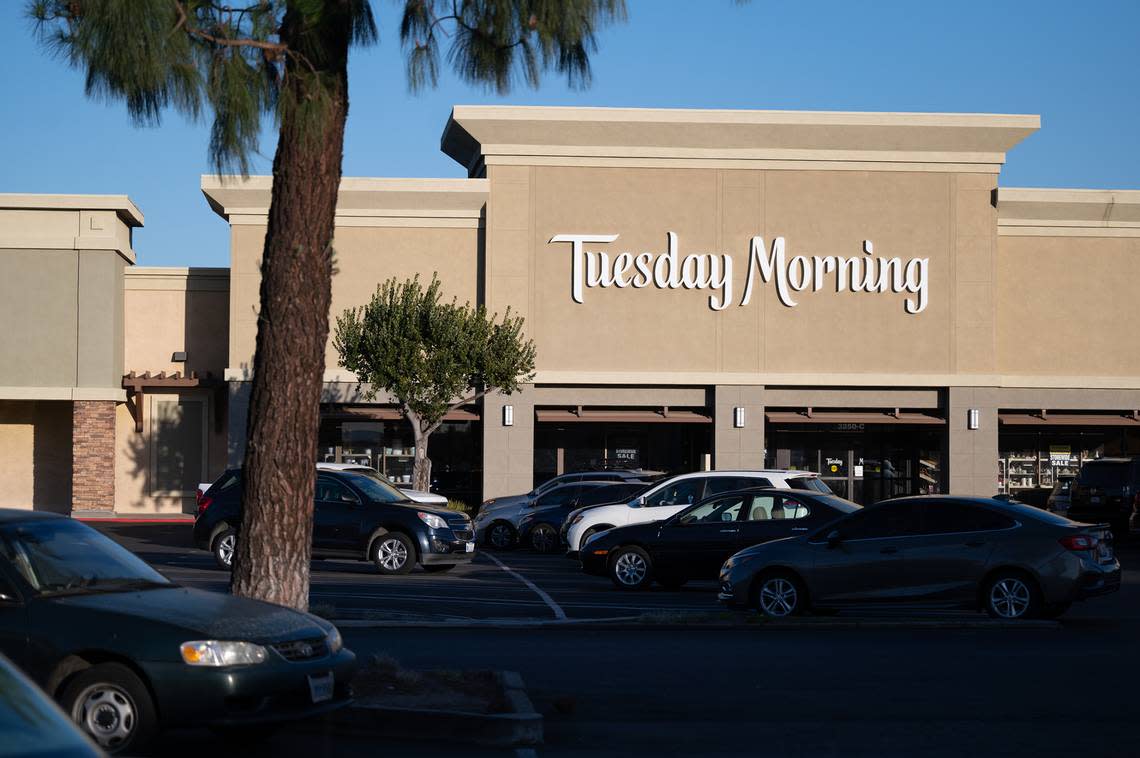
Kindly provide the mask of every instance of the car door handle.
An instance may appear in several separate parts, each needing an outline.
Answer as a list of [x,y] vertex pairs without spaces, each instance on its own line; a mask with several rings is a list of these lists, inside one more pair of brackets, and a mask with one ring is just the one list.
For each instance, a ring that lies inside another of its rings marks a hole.
[[887,547],[883,548],[879,551],[883,554],[894,554],[898,553],[898,548],[894,547]]
[[722,529],[721,528],[720,533],[725,534],[731,534],[738,533],[740,529],[736,528],[738,529]]
[[964,543],[967,547],[979,547],[985,544],[985,540],[971,540]]
[[809,530],[805,527],[795,527],[790,530],[790,531],[795,532],[805,532]]

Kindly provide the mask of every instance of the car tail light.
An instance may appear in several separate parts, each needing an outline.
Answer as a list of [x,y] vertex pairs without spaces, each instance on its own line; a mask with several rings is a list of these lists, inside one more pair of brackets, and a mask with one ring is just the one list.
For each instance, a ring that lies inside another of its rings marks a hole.
[[1069,551],[1085,551],[1095,549],[1098,543],[1097,538],[1089,535],[1079,534],[1065,537],[1060,540],[1060,544]]
[[213,499],[202,494],[198,496],[197,507],[197,512],[200,517],[209,507],[213,503]]

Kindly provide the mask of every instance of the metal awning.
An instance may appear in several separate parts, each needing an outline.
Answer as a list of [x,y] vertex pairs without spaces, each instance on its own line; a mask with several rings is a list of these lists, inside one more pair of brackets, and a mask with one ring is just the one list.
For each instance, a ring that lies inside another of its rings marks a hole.
[[[402,412],[396,407],[389,405],[363,406],[347,406],[323,404],[320,411],[323,419],[385,421],[395,421],[404,419]],[[444,421],[478,421],[480,416],[477,410],[463,408],[447,412],[444,417]]]
[[857,410],[851,411],[833,410],[817,411],[810,408],[802,411],[772,411],[764,413],[767,423],[784,424],[842,424],[945,425],[945,419],[939,416],[926,413],[894,410],[888,411]]
[[1140,413],[1134,411],[1125,413],[1095,413],[999,412],[998,417],[999,423],[1005,425],[1038,426],[1125,426],[1140,427]]
[[540,422],[561,423],[661,423],[706,424],[712,423],[712,417],[700,411],[660,408],[658,409],[545,409],[536,410],[536,420]]

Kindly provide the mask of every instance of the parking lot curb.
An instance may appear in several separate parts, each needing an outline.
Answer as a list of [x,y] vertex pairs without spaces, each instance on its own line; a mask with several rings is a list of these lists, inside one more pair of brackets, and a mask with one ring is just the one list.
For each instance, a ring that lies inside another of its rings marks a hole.
[[637,617],[625,617],[606,620],[484,620],[443,621],[439,622],[395,620],[330,620],[340,629],[394,629],[513,630],[543,628],[559,628],[589,631],[712,630],[734,629],[739,630],[771,631],[844,630],[875,629],[922,630],[953,629],[1058,630],[1063,628],[1060,622],[1053,620],[1004,621],[989,619],[802,619],[782,621],[769,621],[758,619],[752,622],[678,620],[674,621],[642,620]]
[[495,673],[504,695],[505,712],[486,714],[440,709],[375,706],[357,703],[327,716],[326,723],[355,732],[392,737],[454,741],[493,747],[526,747],[540,745],[543,740],[543,716],[534,709],[520,674],[511,670]]

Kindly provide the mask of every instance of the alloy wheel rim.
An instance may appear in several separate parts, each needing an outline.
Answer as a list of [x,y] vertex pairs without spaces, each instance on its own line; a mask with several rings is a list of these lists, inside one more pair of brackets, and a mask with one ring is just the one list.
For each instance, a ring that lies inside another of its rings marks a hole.
[[760,594],[760,607],[768,616],[782,617],[790,615],[794,610],[798,601],[798,593],[793,583],[782,577],[767,580],[761,587]]
[[380,564],[386,569],[391,570],[398,570],[406,563],[408,556],[407,550],[404,544],[398,539],[392,538],[382,542],[379,547],[378,555]]
[[72,715],[74,721],[80,725],[101,748],[112,750],[122,746],[128,742],[137,727],[137,717],[135,705],[128,694],[116,686],[105,684],[96,684],[85,689],[76,700]]
[[647,573],[647,566],[645,560],[638,554],[631,551],[621,554],[615,563],[615,573],[619,581],[626,586],[635,586],[644,581]]
[[546,552],[551,548],[554,538],[553,530],[548,527],[540,526],[532,534],[532,543],[535,549],[540,552]]
[[490,537],[492,545],[497,548],[504,548],[509,545],[511,540],[509,528],[503,524],[497,524],[491,528]]
[[221,560],[227,566],[231,566],[236,546],[236,536],[231,534],[224,537],[219,541],[218,552]]
[[998,616],[1008,619],[1014,619],[1023,616],[1029,608],[1031,598],[1028,586],[1018,578],[1008,577],[994,584],[990,593],[990,600],[991,606]]

